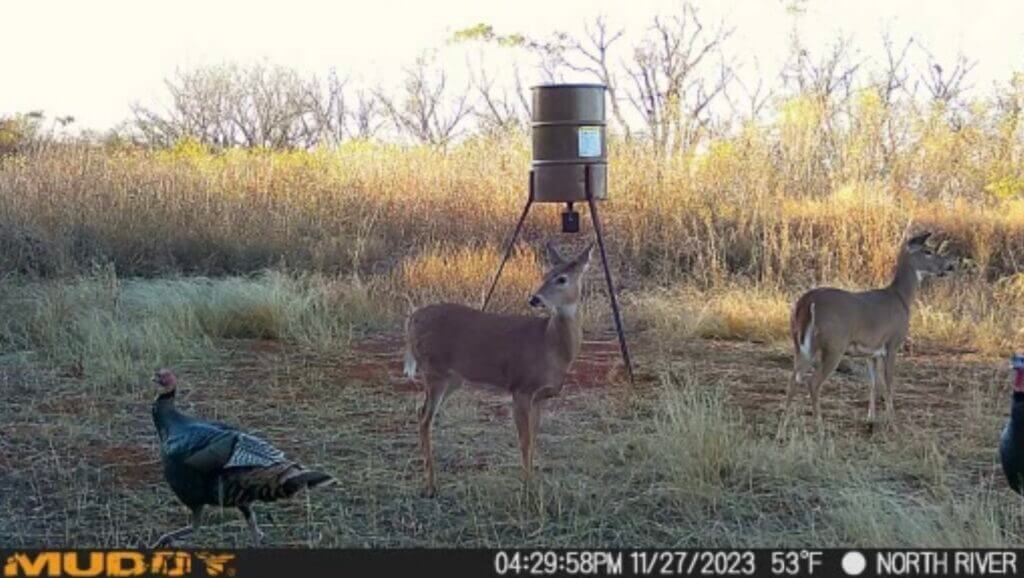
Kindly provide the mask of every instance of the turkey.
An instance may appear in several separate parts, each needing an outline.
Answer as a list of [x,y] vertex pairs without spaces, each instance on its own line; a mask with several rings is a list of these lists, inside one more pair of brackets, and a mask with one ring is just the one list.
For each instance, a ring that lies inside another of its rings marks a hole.
[[1015,372],[1014,388],[1012,395],[1010,419],[1002,432],[1000,447],[1000,455],[1003,469],[1010,487],[1020,495],[1024,489],[1024,355],[1014,354],[1012,360],[1012,367]]
[[226,424],[200,420],[181,413],[175,406],[177,376],[169,370],[163,369],[155,373],[154,381],[159,393],[153,405],[153,419],[160,441],[160,451],[166,480],[176,495],[191,511],[191,525],[162,535],[152,547],[159,547],[192,533],[199,527],[204,506],[209,505],[238,508],[248,524],[254,543],[258,545],[263,536],[258,526],[251,504],[256,501],[270,502],[289,497],[304,488],[314,488],[332,483],[336,479],[324,473],[306,469],[287,459],[281,451],[262,440]]

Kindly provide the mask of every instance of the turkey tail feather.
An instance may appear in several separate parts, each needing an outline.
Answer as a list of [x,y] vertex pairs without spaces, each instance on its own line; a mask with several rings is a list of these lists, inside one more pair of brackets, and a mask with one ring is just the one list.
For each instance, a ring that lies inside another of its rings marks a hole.
[[236,469],[230,472],[225,478],[226,491],[221,505],[231,506],[256,501],[271,502],[290,497],[304,488],[315,488],[335,482],[335,478],[319,471],[304,469],[300,466],[290,463],[282,463],[274,466],[262,468]]
[[304,470],[296,475],[291,476],[284,480],[283,487],[286,496],[290,496],[304,488],[314,489],[318,487],[330,485],[336,481],[333,477],[325,473],[313,470]]

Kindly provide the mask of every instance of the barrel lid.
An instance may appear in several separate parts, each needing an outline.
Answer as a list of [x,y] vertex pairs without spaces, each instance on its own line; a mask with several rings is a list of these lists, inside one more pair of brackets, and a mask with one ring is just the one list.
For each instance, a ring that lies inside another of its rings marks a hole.
[[530,90],[543,89],[565,89],[588,88],[608,89],[606,85],[597,83],[551,83],[549,84],[540,84],[532,86]]

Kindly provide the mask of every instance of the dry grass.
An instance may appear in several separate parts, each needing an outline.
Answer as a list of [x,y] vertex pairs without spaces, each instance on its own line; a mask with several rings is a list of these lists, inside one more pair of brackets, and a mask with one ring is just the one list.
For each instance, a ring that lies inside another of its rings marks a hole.
[[[444,301],[473,304],[481,303],[500,261],[500,255],[492,250],[468,247],[452,250],[436,244],[403,261],[391,278],[394,294],[405,295],[411,307]],[[520,251],[507,262],[492,299],[496,307],[525,309],[526,297],[538,287],[543,273],[543,265],[532,250],[528,248]]]
[[[627,314],[655,348],[668,352],[679,339],[698,337],[789,344],[789,317],[792,304],[803,289],[785,292],[774,288],[744,285],[732,286],[711,290],[700,290],[685,284],[636,293]],[[995,356],[1001,356],[1019,346],[1024,329],[1014,311],[1020,301],[1020,283],[1014,277],[994,285],[953,278],[929,281],[912,311],[911,334],[916,346],[942,350],[979,352]]]
[[[1024,256],[1024,201],[1016,187],[1022,144],[992,111],[966,120],[966,127],[956,132],[928,114],[907,117],[908,138],[880,169],[870,123],[857,123],[830,135],[815,129],[816,108],[797,100],[778,121],[705,143],[703,148],[671,157],[654,156],[641,142],[613,143],[611,201],[603,204],[612,262],[624,289],[647,307],[662,308],[679,295],[702,306],[665,314],[666,330],[713,337],[777,340],[785,335],[783,305],[804,289],[823,282],[861,289],[887,283],[898,244],[909,226],[931,229],[964,264],[956,282],[931,292],[915,319],[915,332],[956,347],[995,352],[1013,344],[1022,328],[1012,321]],[[402,315],[410,304],[441,298],[478,302],[523,200],[529,147],[520,136],[471,139],[446,151],[363,142],[310,152],[227,151],[215,155],[188,141],[169,151],[119,151],[80,147],[53,147],[29,156],[0,160],[0,271],[59,277],[110,265],[123,277],[186,273],[213,276],[281,269],[363,279],[383,307]],[[540,270],[529,249],[510,265],[498,296],[499,307],[516,307]],[[535,208],[524,235],[527,247],[536,247],[556,229],[556,211],[544,205]]]
[[[894,430],[864,432],[865,386],[860,378],[837,376],[826,390],[825,409],[830,431],[821,439],[808,430],[811,419],[798,417],[781,443],[772,437],[787,369],[772,347],[739,342],[683,341],[673,356],[661,356],[656,375],[646,371],[639,387],[569,388],[546,408],[540,433],[539,480],[526,488],[518,481],[518,455],[506,398],[460,390],[443,409],[435,432],[441,494],[435,499],[420,498],[421,474],[415,431],[415,409],[419,400],[397,375],[400,351],[388,351],[390,374],[376,375],[361,371],[365,354],[317,351],[292,342],[209,338],[205,356],[176,362],[184,387],[181,405],[189,412],[240,424],[267,437],[305,464],[333,472],[341,482],[337,487],[259,509],[271,544],[278,546],[826,546],[1011,546],[1024,537],[1024,514],[1018,498],[1003,487],[992,449],[1005,413],[1005,372],[990,361],[947,355],[908,358],[901,366],[898,406],[904,417]],[[15,547],[45,544],[129,546],[143,545],[186,518],[162,480],[149,410],[153,392],[141,381],[103,387],[100,375],[67,376],[27,359],[8,358],[0,366],[0,392],[8,402],[0,410],[0,505],[0,543]],[[246,546],[245,526],[234,512],[215,514],[190,544],[199,547]],[[644,345],[637,345],[639,357],[657,355]]]
[[[122,275],[153,275],[168,272],[248,272],[284,263],[296,270],[383,272],[424,250],[494,247],[504,241],[524,200],[528,154],[525,140],[511,138],[471,140],[447,152],[356,142],[331,151],[280,153],[237,150],[215,155],[185,144],[172,152],[107,152],[100,149],[56,148],[31,157],[7,159],[0,167],[0,244],[4,270],[53,272],[81,270],[92,262],[114,262]],[[660,282],[685,278],[710,288],[739,279],[775,286],[806,285],[819,280],[874,285],[888,278],[895,247],[910,220],[938,229],[954,251],[973,262],[976,277],[989,280],[1018,272],[1024,248],[1024,205],[1018,195],[986,194],[986,180],[1008,170],[993,166],[991,146],[1019,157],[1017,140],[994,139],[956,164],[957,178],[939,186],[934,173],[946,173],[949,150],[964,145],[962,132],[940,137],[925,132],[898,157],[910,165],[882,176],[857,175],[854,149],[818,181],[808,181],[794,159],[774,158],[778,127],[766,126],[710,146],[710,151],[659,159],[638,143],[613,146],[611,200],[603,205],[614,260],[630,279]],[[555,229],[555,212],[542,206],[528,223],[527,238],[534,240]]]
[[685,284],[672,289],[666,288],[644,292],[636,296],[629,311],[638,324],[646,329],[646,335],[657,343],[669,344],[676,340],[696,337],[730,339],[745,339],[757,341],[782,341],[788,338],[788,318],[790,306],[785,296],[778,291],[753,287],[731,287],[716,291],[699,291]]
[[[413,424],[417,400],[394,372],[367,368],[368,353],[351,342],[381,336],[394,340],[409,307],[440,299],[479,303],[525,195],[528,143],[517,137],[471,139],[446,151],[361,142],[313,152],[230,151],[214,155],[187,141],[164,152],[57,147],[0,161],[0,399],[0,545],[138,545],[185,518],[160,479],[149,409],[151,391],[138,383],[157,365],[174,365],[186,380],[186,409],[256,429],[305,462],[337,474],[340,487],[271,509],[270,542],[276,545],[373,546],[941,545],[989,546],[1018,544],[1024,534],[1024,509],[1000,482],[993,451],[1005,410],[1004,374],[997,361],[1024,338],[1018,310],[1024,295],[1024,209],[1019,128],[988,108],[968,113],[958,131],[927,110],[898,117],[908,135],[896,151],[880,151],[885,123],[860,94],[855,121],[825,133],[815,101],[798,98],[782,103],[777,120],[669,157],[654,156],[642,143],[612,143],[611,200],[601,206],[641,382],[639,387],[571,387],[552,405],[541,428],[541,481],[526,489],[517,481],[517,455],[505,400],[462,392],[442,412],[438,434],[441,494],[435,501],[418,497],[420,475]],[[935,229],[965,265],[955,277],[929,283],[914,310],[911,347],[898,369],[897,405],[903,415],[892,432],[866,430],[863,378],[843,374],[831,379],[824,395],[829,431],[820,439],[795,418],[784,442],[774,441],[778,403],[789,372],[788,307],[798,293],[821,282],[860,289],[885,284],[907,224]],[[509,264],[496,295],[495,310],[520,310],[543,268],[533,248],[557,228],[555,210],[541,206],[526,225],[523,248]],[[594,272],[585,299],[585,329],[591,337],[610,328],[599,270]],[[241,523],[230,512],[196,537],[196,545],[245,545]]]
[[0,294],[0,343],[3,353],[36,360],[99,385],[127,385],[152,372],[154,367],[210,357],[213,339],[256,339],[287,340],[307,349],[343,352],[353,332],[382,327],[382,310],[369,299],[369,289],[358,283],[347,283],[310,275],[295,278],[271,271],[253,279],[236,278],[217,280],[199,278],[150,281],[118,279],[109,269],[66,283],[12,283],[3,285]]

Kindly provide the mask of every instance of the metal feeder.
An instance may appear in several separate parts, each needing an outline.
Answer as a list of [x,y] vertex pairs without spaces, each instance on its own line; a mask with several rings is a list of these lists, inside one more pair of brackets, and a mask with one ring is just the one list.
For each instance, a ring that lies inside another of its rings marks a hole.
[[587,202],[601,256],[610,302],[623,360],[632,383],[634,378],[611,273],[608,264],[596,201],[607,199],[607,152],[605,98],[606,86],[599,84],[551,84],[532,87],[532,160],[529,178],[529,197],[506,247],[503,258],[495,274],[482,306],[485,311],[533,202],[565,203],[566,207],[562,214],[562,232],[575,233],[579,231],[580,219],[573,204]]

